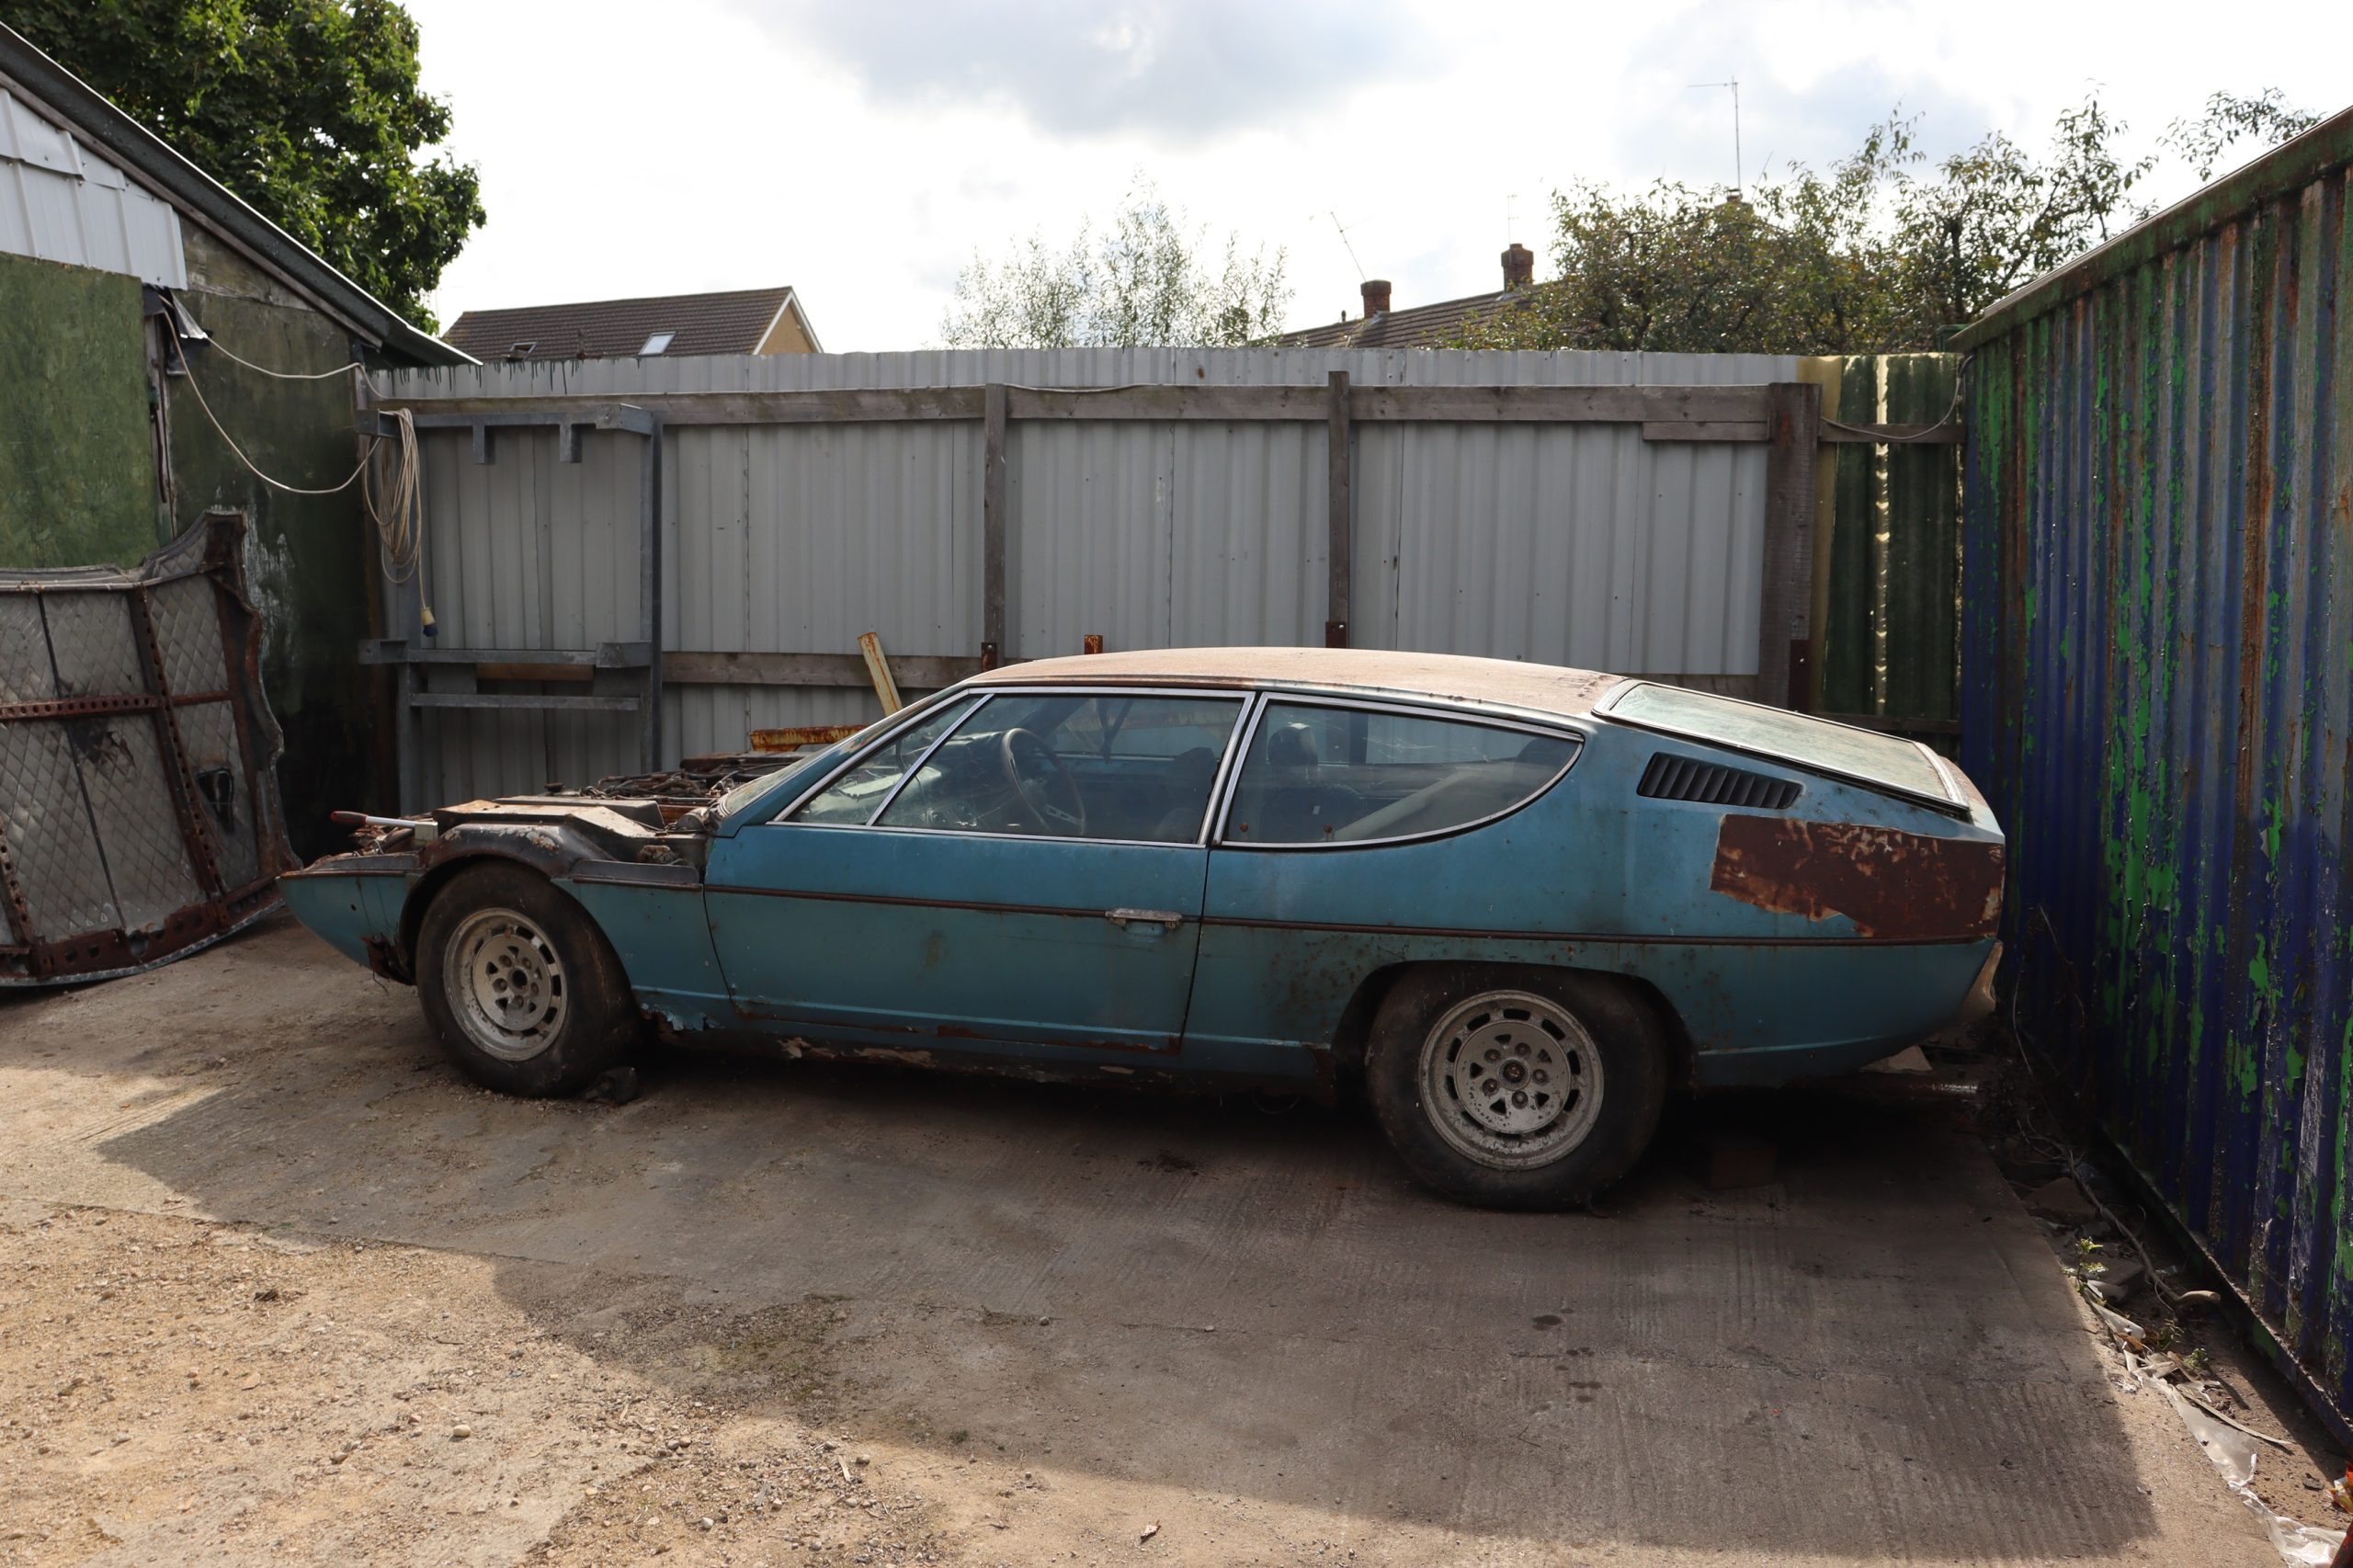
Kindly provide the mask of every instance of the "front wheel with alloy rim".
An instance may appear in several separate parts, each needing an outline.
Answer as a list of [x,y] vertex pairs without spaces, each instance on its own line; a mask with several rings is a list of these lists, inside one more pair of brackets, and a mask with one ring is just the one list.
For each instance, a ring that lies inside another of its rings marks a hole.
[[576,1093],[624,1057],[636,1037],[636,1015],[619,960],[586,912],[540,875],[517,865],[493,862],[467,869],[436,892],[420,923],[415,970],[421,1003],[452,1059],[478,1083],[505,1092],[539,1097]]
[[1555,1209],[1577,1205],[1623,1175],[1649,1142],[1664,1103],[1667,1074],[1653,1018],[1632,994],[1605,977],[1576,972],[1482,965],[1439,965],[1410,970],[1387,993],[1371,1026],[1366,1066],[1369,1093],[1384,1131],[1406,1166],[1426,1186],[1460,1201],[1498,1209]]

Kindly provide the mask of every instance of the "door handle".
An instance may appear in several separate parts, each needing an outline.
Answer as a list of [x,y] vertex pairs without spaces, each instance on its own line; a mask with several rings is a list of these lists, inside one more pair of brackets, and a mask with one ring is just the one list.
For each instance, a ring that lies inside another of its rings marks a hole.
[[1183,923],[1183,916],[1176,912],[1132,908],[1115,908],[1105,913],[1105,919],[1122,927],[1138,925],[1154,926],[1172,931]]

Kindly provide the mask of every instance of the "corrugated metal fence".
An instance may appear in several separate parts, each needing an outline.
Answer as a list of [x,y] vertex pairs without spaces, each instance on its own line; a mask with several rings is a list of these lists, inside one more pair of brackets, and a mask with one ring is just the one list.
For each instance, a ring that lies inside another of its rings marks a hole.
[[2353,1400],[2353,1230],[2347,1230],[2349,1036],[2347,772],[2353,768],[2353,319],[2341,296],[2353,267],[2347,165],[2353,158],[2352,110],[1998,307],[1955,345],[1969,349],[1963,757],[2011,832],[2010,960],[2024,1032],[2062,1066],[2125,1153],[2278,1337],[2285,1360],[2332,1403],[2340,1435]]
[[[1758,672],[1768,455],[1761,426],[1711,440],[1621,423],[1429,422],[1354,425],[1350,642],[1615,668],[1749,690]],[[876,630],[893,657],[970,658],[984,641],[983,425],[974,419],[674,425],[663,434],[661,642],[676,653],[852,653],[858,632]],[[1016,418],[1006,434],[1005,659],[1077,652],[1089,632],[1113,646],[1317,642],[1325,639],[1328,427],[1321,416],[1286,420]],[[386,401],[658,399],[665,394],[978,387],[1296,387],[1319,399],[1336,369],[1358,387],[1730,386],[1792,381],[1798,361],[1779,357],[1152,349],[570,361],[405,372],[381,384]],[[426,596],[445,643],[483,649],[576,648],[638,636],[637,471],[642,443],[588,431],[568,464],[553,430],[501,430],[480,463],[459,428],[426,433]],[[635,724],[624,714],[446,710],[437,714],[438,767],[426,794],[452,800],[636,767]],[[661,756],[742,748],[751,728],[855,722],[872,716],[872,696],[859,687],[698,682],[692,659],[669,661]]]

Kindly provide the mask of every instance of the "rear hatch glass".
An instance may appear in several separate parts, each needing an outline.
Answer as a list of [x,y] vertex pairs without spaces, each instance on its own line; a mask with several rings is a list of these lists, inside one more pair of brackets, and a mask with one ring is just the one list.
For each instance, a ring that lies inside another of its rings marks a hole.
[[1803,714],[1695,690],[1651,683],[1638,683],[1620,689],[1600,709],[1613,719],[1805,766],[1949,806],[1960,803],[1931,753],[1915,742]]

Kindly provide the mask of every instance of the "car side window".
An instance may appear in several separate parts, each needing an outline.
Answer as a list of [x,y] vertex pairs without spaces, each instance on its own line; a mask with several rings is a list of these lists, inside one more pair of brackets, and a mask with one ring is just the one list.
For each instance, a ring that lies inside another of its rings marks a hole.
[[789,820],[796,823],[837,825],[868,824],[915,763],[974,705],[957,702],[905,731],[857,763],[824,790],[793,812]]
[[1470,722],[1358,708],[1273,702],[1264,711],[1241,770],[1222,833],[1223,842],[1256,846],[1359,843],[1432,835],[1496,815],[1530,799],[1557,778],[1577,752],[1575,738]]
[[995,697],[938,748],[879,818],[880,826],[1170,844],[1193,843],[1199,835],[1219,767],[1244,705],[1240,699],[1103,693],[1006,693]]

